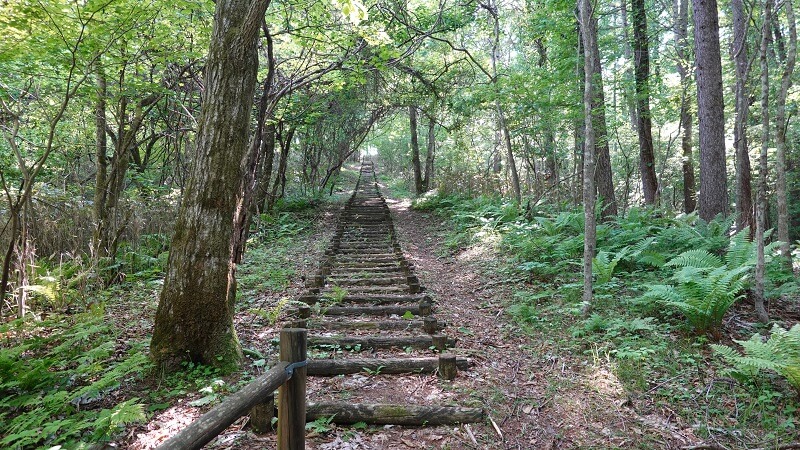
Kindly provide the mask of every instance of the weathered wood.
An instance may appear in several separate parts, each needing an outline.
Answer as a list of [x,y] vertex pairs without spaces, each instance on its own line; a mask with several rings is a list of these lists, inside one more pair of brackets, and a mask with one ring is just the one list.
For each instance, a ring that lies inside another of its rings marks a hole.
[[[306,392],[306,378],[307,372],[306,367],[295,368],[292,378],[281,386],[279,390],[278,410],[278,432],[277,437],[279,450],[305,450]],[[280,333],[280,357],[282,362],[291,363],[306,361],[306,353],[307,331],[303,329],[283,329]]]
[[458,362],[456,356],[452,354],[440,354],[438,362],[438,373],[441,378],[447,380],[453,380],[456,378],[458,370]]
[[[316,359],[309,361],[308,376],[330,376],[365,372],[385,374],[420,373],[435,373],[438,369],[441,373],[441,355],[440,358],[368,358],[326,359]],[[470,360],[463,358],[457,358],[453,357],[452,361],[447,361],[452,363],[456,369],[467,370],[470,365]]]
[[423,316],[430,316],[432,313],[432,303],[427,299],[426,299],[421,302],[420,301],[419,307],[420,315]]
[[312,421],[322,417],[333,417],[332,422],[339,424],[350,424],[360,422],[364,422],[368,424],[385,425],[390,424],[408,426],[439,425],[446,425],[483,422],[485,418],[485,413],[482,409],[474,408],[438,406],[425,406],[378,404],[328,403],[309,403],[307,409],[307,420]]
[[328,307],[325,311],[325,315],[332,316],[352,316],[365,315],[382,316],[396,315],[403,316],[407,311],[416,316],[420,316],[420,309],[419,305],[409,305],[405,306],[350,306],[346,307],[334,306]]
[[455,346],[455,340],[449,339],[444,335],[439,334],[435,334],[430,336],[432,344],[436,349],[441,351],[445,350],[449,347]]
[[275,416],[274,407],[275,409],[274,394],[270,394],[268,398],[262,403],[260,403],[251,408],[249,414],[250,418],[249,423],[251,427],[256,434],[263,434],[272,430],[272,420]]
[[331,277],[327,280],[327,284],[346,287],[349,286],[381,286],[402,285],[406,283],[406,277],[402,276],[395,276],[393,277],[384,277],[378,278],[368,277],[355,278],[351,277],[349,278]]
[[430,316],[426,316],[423,320],[423,327],[425,332],[429,334],[434,334],[444,327],[440,327],[436,318]]
[[362,349],[373,348],[401,348],[410,347],[418,349],[427,349],[433,346],[440,350],[444,350],[446,347],[455,345],[455,340],[442,335],[436,335],[432,336],[427,335],[423,336],[369,336],[347,337],[334,337],[312,336],[308,337],[308,345],[312,347],[329,346],[354,347],[360,346]]
[[445,328],[445,323],[437,320],[431,317],[432,321],[428,326],[433,328],[425,329],[425,322],[418,320],[395,320],[373,321],[337,321],[317,320],[310,322],[302,322],[307,323],[307,327],[294,326],[297,328],[308,328],[322,330],[373,330],[396,331],[402,331],[417,330],[421,328],[428,334],[433,334]]
[[245,414],[255,406],[264,402],[276,389],[290,378],[285,369],[288,363],[282,362],[237,392],[226,398],[218,405],[159,446],[156,450],[182,450],[199,449],[212,440],[237,419]]

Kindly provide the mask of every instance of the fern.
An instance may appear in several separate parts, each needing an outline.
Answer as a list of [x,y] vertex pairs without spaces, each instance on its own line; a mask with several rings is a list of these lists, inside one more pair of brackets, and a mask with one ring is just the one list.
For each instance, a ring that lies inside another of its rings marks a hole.
[[98,440],[108,439],[121,427],[131,423],[143,422],[146,418],[142,404],[136,403],[140,399],[136,398],[132,398],[119,404],[112,409],[104,409],[98,414],[98,418],[93,422],[94,434],[94,438]]
[[613,276],[613,273],[618,264],[621,260],[625,259],[630,247],[626,247],[616,253],[612,259],[611,253],[604,251],[599,251],[597,255],[593,260],[593,264],[592,268],[598,284],[604,284],[610,282]]
[[[688,266],[678,270],[672,278],[677,284],[652,286],[644,298],[653,298],[677,309],[683,314],[698,333],[709,333],[718,338],[723,316],[733,304],[740,298],[746,279],[746,275],[750,268],[746,266],[730,270],[726,267],[708,268],[699,268]],[[699,258],[699,261],[711,261],[706,258]],[[689,261],[688,255],[682,262]]]
[[767,370],[776,372],[785,378],[794,389],[800,392],[800,324],[796,324],[789,331],[776,325],[772,328],[770,337],[765,343],[759,334],[755,334],[747,341],[734,341],[742,346],[746,356],[742,356],[739,352],[729,347],[721,345],[712,345],[714,350],[734,366],[735,372],[749,378],[755,377],[759,372]]

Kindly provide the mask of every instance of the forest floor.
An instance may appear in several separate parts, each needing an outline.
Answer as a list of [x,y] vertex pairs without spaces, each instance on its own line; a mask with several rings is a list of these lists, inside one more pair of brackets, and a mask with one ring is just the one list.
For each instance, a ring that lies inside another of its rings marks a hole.
[[[536,297],[537,286],[507,270],[507,262],[490,237],[456,249],[444,244],[453,230],[445,216],[412,209],[410,200],[399,195],[393,199],[391,190],[384,188],[403,251],[426,290],[434,297],[437,317],[448,325],[444,333],[459,340],[453,353],[471,359],[475,365],[451,382],[441,381],[435,375],[393,376],[373,374],[327,379],[309,378],[310,395],[334,395],[343,400],[472,406],[484,408],[491,420],[481,424],[419,428],[384,426],[343,427],[320,420],[309,427],[307,448],[323,450],[346,449],[449,449],[686,448],[708,442],[695,432],[712,427],[715,417],[702,424],[690,421],[680,408],[695,408],[709,416],[709,405],[702,405],[716,383],[702,378],[706,372],[702,355],[686,363],[696,367],[694,385],[684,386],[686,373],[656,380],[642,380],[642,389],[629,389],[630,379],[644,378],[642,374],[628,373],[628,381],[617,378],[624,367],[615,363],[608,353],[584,342],[576,344],[574,329],[582,318],[561,312],[540,318],[541,326],[524,325],[509,311],[522,291]],[[280,307],[302,292],[304,277],[312,274],[332,233],[340,203],[330,203],[316,210],[305,231],[289,237],[278,261],[270,260],[271,271],[283,264],[284,283],[251,285],[257,292],[245,297],[235,322],[243,347],[259,352],[267,361],[275,355],[273,343],[281,326]],[[167,390],[175,394],[147,423],[128,427],[119,447],[149,450],[212,407],[227,389],[214,387],[241,385],[264,370],[264,360],[250,354],[244,372],[224,377],[197,367],[187,378],[147,382],[140,390]],[[257,436],[246,428],[246,418],[241,418],[207,448],[242,449],[274,446],[275,433]],[[675,383],[692,401],[654,401],[655,393]],[[270,272],[249,273],[246,267],[240,277],[249,286],[248,276],[269,279]],[[352,178],[355,170],[345,174],[340,198],[345,198]]]

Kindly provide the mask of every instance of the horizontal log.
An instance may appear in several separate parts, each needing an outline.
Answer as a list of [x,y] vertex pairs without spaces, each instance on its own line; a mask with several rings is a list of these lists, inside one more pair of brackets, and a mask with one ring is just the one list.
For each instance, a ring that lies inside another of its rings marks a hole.
[[[423,320],[387,320],[385,321],[318,321],[306,322],[309,329],[322,330],[378,330],[395,331],[418,330],[425,328]],[[435,331],[443,330],[447,324],[437,321]]]
[[[412,288],[409,284],[408,286],[352,286],[347,288],[347,292],[354,295],[369,294],[391,294],[414,293]],[[325,289],[322,293],[332,293],[333,291],[329,289]]]
[[[346,359],[317,359],[309,361],[307,374],[317,376],[330,376],[366,372],[384,374],[423,373],[435,373],[439,367],[439,358],[348,358]],[[471,362],[465,358],[456,358],[456,365],[459,370],[467,370]]]
[[416,303],[424,301],[431,302],[431,297],[426,294],[409,294],[393,295],[383,294],[363,295],[347,294],[342,299],[343,302],[358,303],[370,303],[376,305],[398,303]]
[[[347,347],[355,347],[359,346],[363,349],[372,348],[404,348],[409,347],[417,349],[426,349],[435,346],[434,337],[430,335],[424,335],[420,336],[368,336],[346,337],[335,337],[313,336],[308,336],[308,347],[334,346]],[[451,347],[455,345],[455,340],[445,338],[447,347]]]
[[420,305],[409,305],[405,306],[332,306],[327,308],[323,314],[333,316],[357,316],[362,315],[385,316],[395,315],[402,316],[409,312],[416,316],[421,315]]
[[400,286],[408,283],[407,277],[403,276],[396,276],[392,277],[357,277],[353,278],[329,277],[324,281],[329,285],[334,285],[342,287],[351,286],[388,286],[395,285]]
[[185,428],[160,445],[156,450],[178,450],[199,449],[212,440],[236,420],[248,412],[252,407],[263,402],[273,395],[273,392],[290,378],[285,369],[289,363],[285,362],[280,362],[268,372],[253,381],[237,392],[227,397],[218,405],[190,424]]
[[306,420],[311,421],[321,418],[333,417],[332,422],[339,424],[349,424],[364,422],[368,424],[385,425],[422,426],[427,425],[446,425],[483,422],[485,418],[485,413],[482,409],[476,408],[436,406],[427,406],[375,404],[331,403],[308,403]]

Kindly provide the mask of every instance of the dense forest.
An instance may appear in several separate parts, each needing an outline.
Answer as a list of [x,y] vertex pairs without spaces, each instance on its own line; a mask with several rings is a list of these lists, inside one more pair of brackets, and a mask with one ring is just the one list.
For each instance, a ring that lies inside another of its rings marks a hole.
[[[599,0],[595,1],[421,0],[6,0],[0,3],[0,298],[0,448],[151,448],[270,366],[273,339],[310,277],[335,226],[336,215],[358,184],[360,162],[374,161],[379,185],[395,216],[400,243],[415,262],[421,281],[456,310],[453,333],[470,343],[469,356],[485,362],[476,372],[488,382],[442,388],[447,396],[480,404],[493,418],[483,425],[418,431],[419,447],[376,444],[382,433],[405,433],[368,425],[347,428],[319,419],[306,428],[320,448],[797,448],[800,401],[800,292],[797,270],[800,220],[800,131],[796,80],[797,32],[792,0]],[[216,444],[229,449],[266,444],[248,430]],[[491,354],[516,366],[494,365]]]

